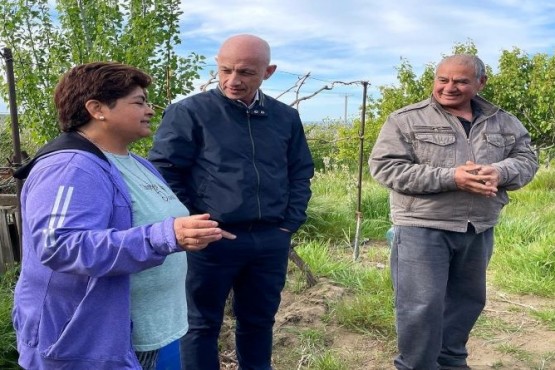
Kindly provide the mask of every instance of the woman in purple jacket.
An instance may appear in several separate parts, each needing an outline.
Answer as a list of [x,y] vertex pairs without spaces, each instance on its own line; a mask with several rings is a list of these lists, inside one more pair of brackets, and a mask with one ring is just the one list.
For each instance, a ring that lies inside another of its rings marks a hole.
[[[128,65],[98,62],[75,66],[61,78],[54,95],[62,134],[39,150],[35,158],[16,173],[17,178],[26,178],[21,197],[24,252],[21,273],[15,292],[13,323],[16,331],[20,365],[26,369],[92,369],[96,370],[137,369],[154,367],[156,351],[147,351],[146,356],[134,350],[132,340],[133,326],[146,323],[131,323],[132,300],[159,301],[174,291],[184,291],[184,275],[186,271],[186,254],[176,252],[195,251],[223,237],[234,237],[222,231],[208,214],[191,216],[167,186],[157,171],[145,160],[129,152],[128,145],[151,134],[150,120],[154,112],[147,102],[146,90],[152,79],[143,72]],[[162,346],[184,334],[188,327],[185,318],[172,333],[164,333],[158,344]],[[174,300],[160,314],[171,316],[187,310],[183,292],[182,302]],[[146,276],[132,296],[132,276],[152,271],[156,273]]]

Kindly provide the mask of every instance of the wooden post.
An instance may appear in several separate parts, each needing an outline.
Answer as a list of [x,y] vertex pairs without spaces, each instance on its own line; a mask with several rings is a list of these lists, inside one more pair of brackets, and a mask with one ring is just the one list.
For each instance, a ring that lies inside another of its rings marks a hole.
[[0,206],[0,274],[3,274],[6,270],[6,266],[12,266],[14,262],[13,250],[15,248],[10,231],[10,224],[14,224],[10,222],[10,217],[15,216],[13,215],[14,207]]
[[[12,135],[13,148],[14,150],[13,165],[15,171],[20,167],[22,162],[19,131],[16,97],[15,80],[13,66],[13,56],[10,48],[5,47],[0,54],[4,59],[6,63],[6,80],[8,84],[9,100]],[[18,211],[16,215],[18,219],[16,223],[18,227],[22,224],[21,220],[20,197],[23,184],[22,180],[16,178],[16,188],[18,203],[17,205]],[[12,254],[15,261],[20,262],[22,254],[22,231],[18,229],[19,243],[13,248]]]

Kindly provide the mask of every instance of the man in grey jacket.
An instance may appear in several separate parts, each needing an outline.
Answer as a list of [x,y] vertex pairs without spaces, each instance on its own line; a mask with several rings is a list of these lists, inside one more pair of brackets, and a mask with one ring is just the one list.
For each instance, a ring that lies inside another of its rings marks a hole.
[[399,355],[394,362],[397,369],[468,369],[466,344],[471,330],[484,307],[486,298],[486,271],[493,249],[493,228],[504,205],[508,203],[507,191],[519,189],[533,179],[538,167],[536,155],[531,147],[529,134],[518,119],[477,95],[485,86],[487,78],[483,62],[473,55],[459,54],[444,58],[437,66],[431,98],[405,107],[391,114],[380,132],[369,161],[371,174],[379,182],[390,189],[390,204],[395,233],[391,254],[391,269],[394,286]]

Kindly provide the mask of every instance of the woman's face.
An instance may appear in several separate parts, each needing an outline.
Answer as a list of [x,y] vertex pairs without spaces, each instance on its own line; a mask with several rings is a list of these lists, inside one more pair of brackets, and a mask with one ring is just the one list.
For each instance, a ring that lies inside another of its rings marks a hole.
[[109,134],[119,138],[127,144],[151,135],[150,121],[155,112],[147,101],[146,92],[140,87],[136,87],[130,94],[117,100],[115,105],[111,108],[103,109],[105,126],[108,130]]

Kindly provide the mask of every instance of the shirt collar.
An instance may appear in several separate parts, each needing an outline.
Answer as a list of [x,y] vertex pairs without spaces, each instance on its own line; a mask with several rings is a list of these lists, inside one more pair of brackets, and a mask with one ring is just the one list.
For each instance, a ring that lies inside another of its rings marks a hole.
[[[259,94],[260,90],[258,89],[254,97],[253,102],[249,105],[240,100],[234,100],[237,102],[243,105],[249,109],[253,108],[258,101],[260,100],[260,96]],[[218,88],[223,95],[225,96],[221,87],[218,84]]]
[[249,109],[253,108],[255,105],[259,100],[259,90],[257,90],[252,103],[249,105],[248,106],[243,102],[239,100],[236,100],[246,106]]

